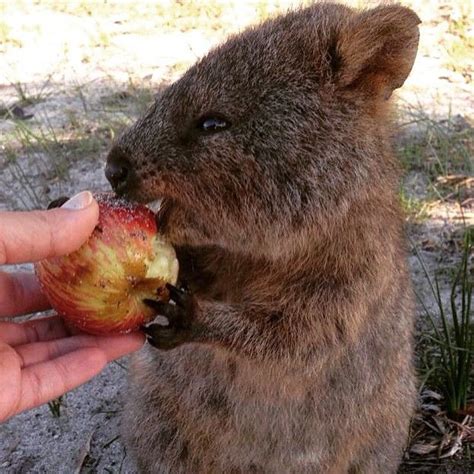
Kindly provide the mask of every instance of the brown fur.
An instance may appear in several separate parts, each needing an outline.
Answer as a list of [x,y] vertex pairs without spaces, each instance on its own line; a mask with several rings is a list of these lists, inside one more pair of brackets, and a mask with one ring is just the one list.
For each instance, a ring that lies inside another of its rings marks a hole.
[[[168,352],[148,347],[133,360],[124,426],[127,442],[142,472],[164,473],[345,473],[395,473],[405,442],[415,393],[412,360],[412,305],[397,198],[397,168],[389,144],[387,97],[405,81],[416,55],[419,19],[411,10],[395,5],[359,12],[340,5],[322,3],[273,19],[235,36],[190,68],[182,78],[164,90],[145,116],[117,141],[108,162],[126,164],[129,172],[125,189],[128,195],[145,202],[164,196],[163,230],[178,249],[182,278],[188,280],[197,302],[192,340]],[[202,134],[196,126],[201,116],[225,116],[231,127],[214,134]]]

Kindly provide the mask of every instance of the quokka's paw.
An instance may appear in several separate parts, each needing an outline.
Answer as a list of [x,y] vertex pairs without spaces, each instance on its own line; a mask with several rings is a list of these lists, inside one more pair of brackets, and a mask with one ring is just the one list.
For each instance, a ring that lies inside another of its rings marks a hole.
[[145,304],[155,310],[156,314],[164,317],[168,320],[168,325],[162,325],[157,323],[153,323],[142,327],[150,344],[158,349],[169,350],[192,340],[193,330],[193,324],[197,305],[194,296],[186,289],[167,284],[166,286],[170,294],[170,302],[166,303],[149,299],[144,300]]

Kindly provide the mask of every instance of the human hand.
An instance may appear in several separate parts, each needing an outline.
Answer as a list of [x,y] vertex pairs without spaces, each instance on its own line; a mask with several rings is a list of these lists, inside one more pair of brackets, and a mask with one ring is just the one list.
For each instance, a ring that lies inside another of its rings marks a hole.
[[[44,310],[49,308],[48,302],[41,292],[35,276],[30,273],[0,273],[0,423],[16,414],[47,402],[84,383],[101,371],[109,361],[139,349],[143,345],[144,335],[136,333],[118,336],[97,336],[87,335],[69,327],[57,316],[42,318],[20,323],[1,321],[2,319]],[[46,211],[18,212],[0,212],[0,264],[34,262],[50,256],[60,256],[76,250],[89,236],[97,223],[99,208],[89,192],[82,192],[60,208]]]

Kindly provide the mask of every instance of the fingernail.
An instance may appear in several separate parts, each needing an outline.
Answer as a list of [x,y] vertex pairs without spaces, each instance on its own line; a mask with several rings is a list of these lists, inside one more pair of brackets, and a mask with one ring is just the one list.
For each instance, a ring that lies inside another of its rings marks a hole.
[[87,191],[82,191],[71,198],[60,207],[66,209],[77,210],[84,209],[92,203],[93,197],[91,192]]

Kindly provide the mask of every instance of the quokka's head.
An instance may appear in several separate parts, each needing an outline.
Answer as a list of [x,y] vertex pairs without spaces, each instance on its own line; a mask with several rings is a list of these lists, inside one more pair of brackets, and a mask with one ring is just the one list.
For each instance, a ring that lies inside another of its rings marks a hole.
[[106,174],[116,192],[141,201],[163,200],[162,221],[164,230],[175,244],[216,245],[245,252],[273,252],[282,242],[294,240],[305,229],[317,227],[319,220],[347,211],[354,201],[370,194],[379,182],[386,182],[391,165],[386,158],[383,122],[385,105],[393,90],[401,86],[411,70],[417,51],[419,20],[415,13],[401,6],[383,6],[359,12],[337,4],[321,3],[272,19],[232,37],[196,63],[178,80],[160,92],[151,108],[116,141],[108,157]]

